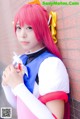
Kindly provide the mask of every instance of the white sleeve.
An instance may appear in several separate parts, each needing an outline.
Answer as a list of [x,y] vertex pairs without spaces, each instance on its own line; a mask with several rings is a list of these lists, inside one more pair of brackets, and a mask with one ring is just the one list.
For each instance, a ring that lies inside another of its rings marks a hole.
[[16,108],[16,98],[14,94],[12,92],[10,87],[8,86],[4,86],[2,85],[3,90],[5,94],[6,98],[10,105],[12,105],[12,107]]
[[38,119],[55,119],[52,115],[51,113],[46,106],[42,103],[28,90],[23,83],[21,84],[20,84],[13,89],[13,93],[21,99],[24,103],[30,110]]
[[48,93],[59,91],[64,91],[65,93],[69,93],[69,79],[67,71],[63,63],[59,58],[55,57],[51,57],[47,58],[41,63],[38,74],[39,78],[39,91],[40,95],[44,95]]

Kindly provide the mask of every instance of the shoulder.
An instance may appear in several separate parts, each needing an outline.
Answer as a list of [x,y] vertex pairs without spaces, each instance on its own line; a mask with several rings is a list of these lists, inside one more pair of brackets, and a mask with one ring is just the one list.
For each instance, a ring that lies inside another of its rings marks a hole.
[[[41,64],[39,68],[39,73],[43,71],[41,70],[45,70],[48,71],[46,70],[50,70],[51,73],[51,71],[53,71],[52,72],[57,70],[57,72],[60,71],[60,72],[64,70],[62,69],[66,70],[66,68],[64,64],[61,60],[62,59],[58,59],[60,58],[53,56],[55,57],[49,57],[44,60]],[[50,69],[53,69],[51,70]]]
[[[67,93],[69,93],[69,79],[68,74],[66,68],[64,64],[59,58],[55,57],[49,57],[47,58],[41,63],[38,74],[39,78],[39,87],[42,95],[43,93],[43,95],[50,92],[59,91],[63,91]],[[45,86],[45,90],[44,88]]]

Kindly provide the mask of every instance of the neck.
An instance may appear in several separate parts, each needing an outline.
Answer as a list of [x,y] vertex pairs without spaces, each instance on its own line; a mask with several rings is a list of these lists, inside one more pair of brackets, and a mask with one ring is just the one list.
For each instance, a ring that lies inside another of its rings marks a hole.
[[26,54],[32,54],[37,52],[45,48],[45,46],[42,47],[35,51],[30,51],[24,53]]

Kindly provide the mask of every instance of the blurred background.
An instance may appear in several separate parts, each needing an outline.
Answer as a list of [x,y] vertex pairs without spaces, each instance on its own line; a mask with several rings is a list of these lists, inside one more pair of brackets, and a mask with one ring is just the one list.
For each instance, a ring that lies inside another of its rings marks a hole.
[[[70,91],[71,89],[70,97],[71,115],[71,119],[80,119],[80,7],[79,5],[71,6],[51,6],[47,5],[49,6],[44,6],[48,11],[49,13],[51,10],[56,12],[57,14],[57,34],[58,44],[57,44],[62,55],[63,61],[68,71],[70,79]],[[1,79],[2,73],[3,71],[8,64],[12,63],[13,52],[15,51],[18,55],[19,54],[23,53],[23,48],[22,50],[18,43],[13,30],[13,26],[12,22],[16,12],[22,5],[26,4],[26,3],[31,0],[5,0],[0,0],[0,108],[10,106],[7,102],[4,95],[1,85],[1,83],[2,77]],[[17,119],[16,112],[16,111],[14,108],[12,114],[12,119]],[[63,0],[40,0],[41,4],[43,1],[47,2],[54,1],[65,1]],[[68,2],[70,1],[75,2],[79,2],[80,0],[65,0]]]

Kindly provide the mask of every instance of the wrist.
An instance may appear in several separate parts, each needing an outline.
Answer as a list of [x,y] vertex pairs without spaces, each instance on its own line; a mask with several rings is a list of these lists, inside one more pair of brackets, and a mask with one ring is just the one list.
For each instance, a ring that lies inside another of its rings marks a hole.
[[8,84],[7,83],[2,81],[1,85],[2,84],[4,86],[8,86]]
[[13,89],[19,85],[23,83],[24,82],[16,82],[11,88]]

